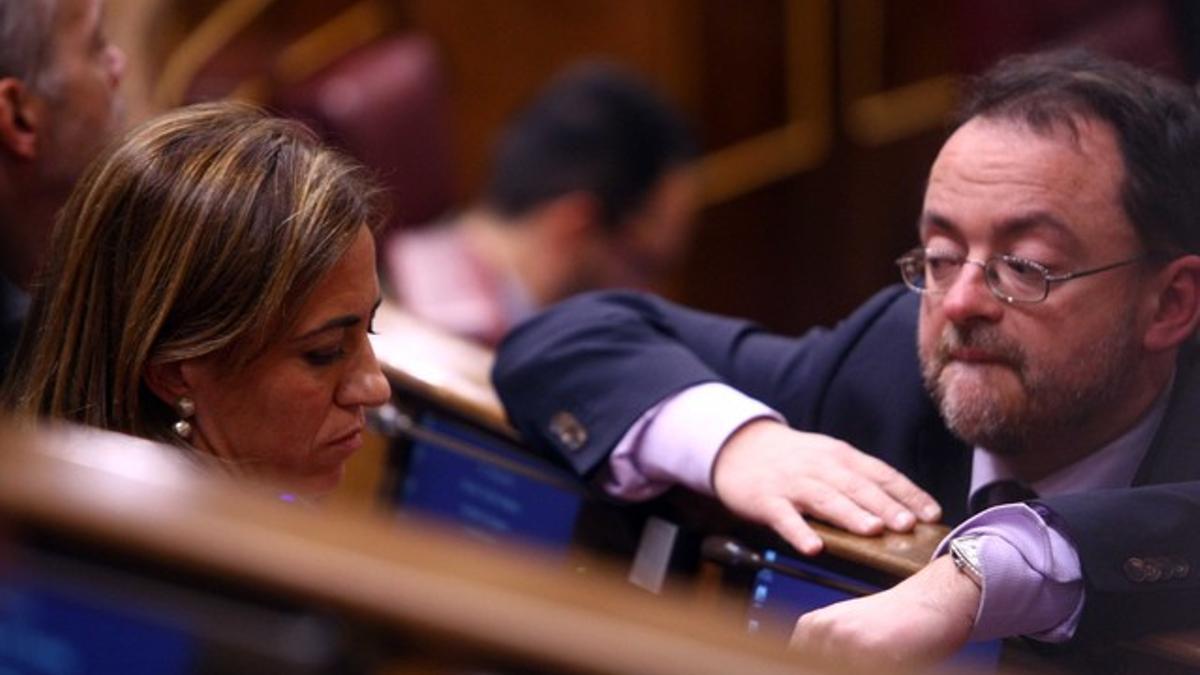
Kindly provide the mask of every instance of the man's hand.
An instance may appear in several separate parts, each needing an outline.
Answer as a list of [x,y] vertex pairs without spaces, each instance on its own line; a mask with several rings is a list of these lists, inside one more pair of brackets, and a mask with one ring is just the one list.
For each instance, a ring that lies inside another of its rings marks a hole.
[[981,591],[968,577],[957,570],[949,556],[941,556],[919,572],[891,589],[876,594],[839,603],[805,614],[798,622],[793,634],[791,646],[825,662],[863,671],[877,669],[886,672],[919,668],[944,659],[962,647],[969,637],[981,600]]
[[713,470],[713,487],[720,501],[743,518],[769,525],[798,550],[807,555],[817,555],[824,544],[801,516],[806,513],[855,533],[866,535],[880,534],[885,527],[895,531],[909,531],[917,520],[935,522],[942,514],[936,501],[892,467],[842,442],[823,435],[796,431],[776,421],[763,419],[750,422],[731,435],[718,454]]

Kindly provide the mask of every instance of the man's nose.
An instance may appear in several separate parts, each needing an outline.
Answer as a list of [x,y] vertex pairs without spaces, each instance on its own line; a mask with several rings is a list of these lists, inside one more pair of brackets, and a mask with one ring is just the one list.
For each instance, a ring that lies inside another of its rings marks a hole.
[[961,324],[977,321],[995,322],[999,320],[1003,313],[1004,308],[1001,300],[995,296],[988,285],[984,266],[978,262],[966,261],[957,277],[941,299],[942,310],[950,322]]

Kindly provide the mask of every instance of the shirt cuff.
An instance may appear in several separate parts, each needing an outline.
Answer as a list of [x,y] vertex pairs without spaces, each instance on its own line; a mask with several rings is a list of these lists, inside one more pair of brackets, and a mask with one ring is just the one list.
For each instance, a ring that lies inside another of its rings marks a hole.
[[1038,511],[1026,504],[1010,504],[989,509],[962,523],[943,540],[935,553],[935,557],[944,553],[950,540],[967,535],[978,536],[980,543],[979,555],[983,581],[981,601],[970,639],[976,641],[1023,635],[1047,642],[1062,642],[1071,638],[1078,624],[1084,601],[1084,590],[1080,561],[1074,547],[1064,535],[1045,521]]
[[641,416],[623,436],[610,456],[602,486],[609,494],[625,500],[642,500],[655,497],[677,483],[705,495],[713,495],[711,475],[716,456],[728,437],[748,422],[765,417],[783,421],[783,417],[765,405],[724,384],[710,382],[692,386],[664,399]]

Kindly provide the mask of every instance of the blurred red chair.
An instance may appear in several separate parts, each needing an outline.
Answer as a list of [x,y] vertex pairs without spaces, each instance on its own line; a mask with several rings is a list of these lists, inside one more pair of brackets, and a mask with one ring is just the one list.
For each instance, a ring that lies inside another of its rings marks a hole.
[[1003,55],[1049,47],[1081,46],[1158,71],[1186,81],[1192,77],[1179,11],[1181,7],[1170,0],[1028,0],[1017,2],[1010,0],[959,0],[957,7],[959,63],[964,72],[980,72]]
[[384,39],[352,51],[303,81],[275,92],[269,105],[275,110],[308,123],[318,134],[368,166],[391,193],[394,203],[389,230],[425,224],[439,217],[454,204],[454,181],[447,90],[439,56],[432,41],[420,35]]

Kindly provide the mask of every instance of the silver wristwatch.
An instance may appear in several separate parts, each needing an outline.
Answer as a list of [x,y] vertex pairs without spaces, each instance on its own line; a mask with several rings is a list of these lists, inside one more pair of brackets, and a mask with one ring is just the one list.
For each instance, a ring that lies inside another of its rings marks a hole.
[[976,535],[968,535],[952,539],[949,545],[949,554],[957,569],[971,580],[979,588],[983,589],[983,573],[980,561],[980,538]]

